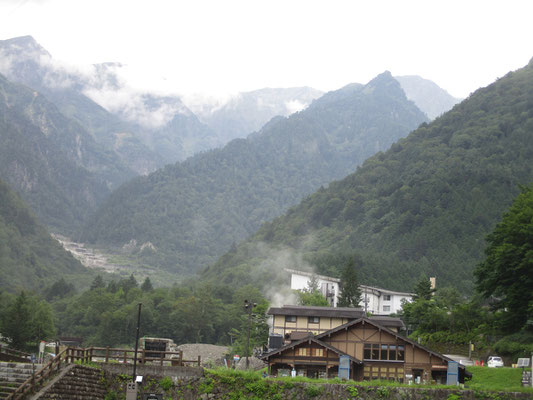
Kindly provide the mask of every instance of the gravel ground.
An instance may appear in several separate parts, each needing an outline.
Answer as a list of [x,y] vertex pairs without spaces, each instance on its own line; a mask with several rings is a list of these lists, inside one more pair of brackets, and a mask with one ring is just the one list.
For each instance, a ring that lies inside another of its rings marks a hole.
[[[231,362],[233,361],[233,355],[229,354],[230,348],[226,346],[220,346],[209,344],[183,344],[178,346],[179,350],[183,351],[183,356],[185,360],[197,360],[199,354],[201,357],[201,362],[202,366],[209,368],[220,366],[224,366],[224,359],[227,355]],[[250,357],[249,360],[250,368],[255,370],[264,368],[266,364],[255,357]],[[245,369],[246,364],[245,357],[241,355],[241,360],[236,364],[236,369]]]
[[201,362],[203,367],[223,366],[225,357],[228,353],[230,349],[226,346],[220,346],[208,344],[183,344],[178,346],[179,350],[183,351],[183,358],[186,360],[197,360],[198,356],[201,356]]

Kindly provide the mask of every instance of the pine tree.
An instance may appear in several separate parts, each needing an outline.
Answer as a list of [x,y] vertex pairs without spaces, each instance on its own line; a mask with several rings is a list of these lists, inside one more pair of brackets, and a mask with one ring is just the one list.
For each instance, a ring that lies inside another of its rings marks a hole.
[[431,283],[427,277],[423,275],[420,279],[416,285],[414,289],[415,296],[415,300],[421,299],[422,300],[430,300],[434,291],[431,287]]
[[149,277],[146,277],[144,281],[141,286],[141,290],[144,292],[149,292],[153,291],[153,286],[151,282]]
[[361,265],[361,260],[355,256],[350,258],[343,268],[341,276],[341,291],[338,303],[338,307],[358,307],[362,299],[362,294],[359,285],[357,274],[357,265]]

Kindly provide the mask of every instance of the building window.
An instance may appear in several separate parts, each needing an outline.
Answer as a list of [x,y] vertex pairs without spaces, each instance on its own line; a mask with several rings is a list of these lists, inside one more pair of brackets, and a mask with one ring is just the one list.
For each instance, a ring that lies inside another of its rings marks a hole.
[[403,345],[398,345],[397,348],[397,360],[404,361],[405,353],[405,349]]
[[384,295],[384,301],[391,301],[391,295]]
[[320,318],[318,317],[308,317],[308,323],[318,323],[320,322]]
[[297,317],[293,315],[289,315],[285,316],[285,322],[290,322],[295,323],[297,319]]
[[390,312],[390,305],[384,305],[383,307],[383,311],[386,312]]
[[379,359],[379,344],[368,344],[368,343],[364,345],[364,359],[377,360]]
[[377,366],[365,365],[364,368],[363,379],[366,380],[380,379],[384,380],[397,381],[403,384],[404,378],[404,371],[403,367]]
[[318,357],[322,357],[324,356],[322,348],[315,348],[311,350],[313,351],[312,352],[313,356]]
[[298,356],[307,356],[308,354],[308,349],[306,348],[299,348],[298,351]]
[[364,348],[363,358],[367,360],[381,360],[400,361],[404,361],[404,357],[405,352],[403,345],[385,344],[375,344],[365,343]]
[[382,360],[389,360],[388,355],[388,345],[381,345],[380,358]]

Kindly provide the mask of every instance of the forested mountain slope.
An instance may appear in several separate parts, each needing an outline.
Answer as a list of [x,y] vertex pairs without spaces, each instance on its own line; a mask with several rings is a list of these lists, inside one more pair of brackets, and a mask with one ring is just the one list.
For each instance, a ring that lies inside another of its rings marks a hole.
[[376,152],[387,148],[400,137],[404,137],[426,119],[422,112],[407,99],[398,82],[388,72],[380,75],[366,85],[355,86],[328,94],[316,101],[306,110],[286,118],[279,117],[273,120],[259,132],[244,139],[234,140],[222,149],[208,152],[172,166],[168,166],[146,177],[138,178],[122,186],[103,205],[85,229],[82,239],[93,243],[121,246],[134,240],[138,245],[152,243],[139,253],[146,260],[172,269],[191,272],[212,262],[235,242],[255,232],[261,223],[272,219],[316,189],[351,172],[368,157]]
[[74,121],[67,118],[44,96],[29,88],[9,81],[0,74],[0,178],[6,181],[26,199],[43,223],[64,232],[72,231],[75,227],[79,226],[84,219],[110,191],[111,187],[127,177],[133,177],[134,173],[126,168],[109,152],[104,150],[83,127]]
[[339,268],[349,255],[357,254],[361,257],[360,276],[361,282],[401,290],[411,290],[422,274],[437,277],[438,286],[452,285],[466,291],[471,289],[473,268],[482,259],[486,236],[493,228],[519,191],[519,185],[529,185],[533,180],[533,60],[524,68],[509,74],[487,87],[480,89],[450,111],[430,124],[424,124],[404,139],[400,140],[384,153],[379,153],[369,159],[351,175],[318,191],[271,223],[264,224],[257,234],[224,256],[204,274],[204,278],[235,285],[250,282],[256,271],[262,273],[262,280],[254,282],[260,285],[272,278],[268,269],[277,253],[296,254],[316,266],[318,272],[338,276]]
[[52,238],[42,226],[38,224],[33,214],[16,193],[9,188],[7,184],[0,180],[0,290],[4,289],[14,291],[24,288],[37,290],[42,289],[61,278],[65,278],[68,282],[70,277],[75,275],[79,281],[80,276],[87,275],[90,281],[89,272],[70,253],[66,252],[58,242]]

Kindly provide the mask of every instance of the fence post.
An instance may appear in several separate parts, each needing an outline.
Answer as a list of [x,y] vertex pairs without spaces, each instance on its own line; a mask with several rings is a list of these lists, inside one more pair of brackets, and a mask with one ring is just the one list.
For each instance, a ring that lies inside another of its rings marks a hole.
[[198,355],[198,367],[202,366],[201,365],[201,355]]
[[109,346],[106,347],[105,358],[105,363],[107,364],[109,361]]
[[141,362],[143,364],[145,364],[146,361],[145,360],[146,355],[145,354],[145,350],[144,348],[142,349]]

